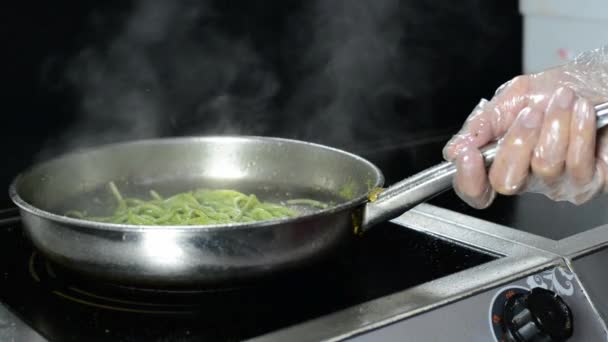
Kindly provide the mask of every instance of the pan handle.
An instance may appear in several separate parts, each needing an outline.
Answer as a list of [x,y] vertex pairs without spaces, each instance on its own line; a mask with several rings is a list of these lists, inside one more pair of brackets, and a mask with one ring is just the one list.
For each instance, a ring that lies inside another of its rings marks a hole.
[[[363,215],[359,231],[363,232],[377,224],[395,218],[399,216],[408,210],[452,188],[453,178],[456,172],[456,165],[452,162],[446,161],[403,180],[385,189],[367,203],[363,209]],[[598,130],[608,124],[608,101],[595,106],[597,118],[597,124]],[[487,168],[493,163],[497,148],[497,143],[492,143],[481,149]]]

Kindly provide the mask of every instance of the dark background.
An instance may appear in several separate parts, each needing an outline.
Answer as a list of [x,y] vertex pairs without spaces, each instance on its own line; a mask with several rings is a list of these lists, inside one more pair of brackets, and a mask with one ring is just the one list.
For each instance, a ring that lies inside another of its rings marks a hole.
[[[350,138],[329,137],[326,130],[302,129],[292,115],[283,115],[288,107],[304,120],[315,101],[304,101],[294,109],[293,94],[310,71],[301,61],[307,52],[316,23],[310,12],[310,1],[224,1],[209,2],[214,14],[200,25],[236,39],[247,37],[267,68],[275,74],[282,87],[271,99],[272,103],[265,115],[250,116],[232,112],[229,119],[241,122],[239,133],[272,135],[307,139],[330,144],[373,157],[380,146],[385,148],[421,138],[445,139],[445,133],[457,129],[481,97],[490,97],[500,84],[521,72],[521,21],[516,1],[465,0],[456,2],[431,0],[403,0],[393,14],[401,24],[399,44],[404,57],[402,63],[392,61],[394,71],[382,86],[400,90],[363,98],[351,119],[363,123],[353,128]],[[133,3],[126,1],[70,1],[36,2],[20,1],[5,8],[3,23],[5,40],[2,56],[6,70],[3,74],[3,109],[0,145],[4,150],[0,172],[0,184],[6,187],[14,175],[34,161],[42,150],[59,141],[69,125],[81,116],[79,89],[65,82],[65,66],[84,46],[95,44],[103,46],[117,34],[133,9]],[[200,126],[188,119],[191,107],[178,105],[177,119],[163,125],[162,135],[169,135],[225,133],[225,127]],[[208,114],[207,122],[219,119],[229,114],[218,112]],[[396,156],[403,159],[392,164],[398,165],[411,163],[411,154]],[[256,83],[245,75],[243,82],[245,91]],[[370,121],[374,123],[374,134],[367,134]],[[113,124],[90,122],[93,127]],[[343,2],[347,6],[364,2]],[[386,158],[395,159],[395,154],[386,154]],[[437,146],[436,159],[441,157]],[[180,102],[178,94],[173,99]]]

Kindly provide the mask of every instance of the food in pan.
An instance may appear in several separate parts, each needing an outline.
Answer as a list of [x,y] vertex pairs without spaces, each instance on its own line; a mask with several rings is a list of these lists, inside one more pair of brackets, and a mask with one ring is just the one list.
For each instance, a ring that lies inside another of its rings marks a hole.
[[91,216],[83,211],[70,211],[65,214],[66,216],[94,221],[119,224],[144,225],[204,225],[244,223],[294,217],[300,215],[298,211],[287,206],[304,206],[323,209],[329,206],[325,203],[310,199],[294,199],[285,201],[285,205],[261,201],[253,194],[248,195],[234,190],[215,190],[201,189],[180,193],[164,198],[153,190],[150,190],[150,199],[132,198],[123,197],[114,182],[109,182],[109,188],[117,203],[117,207],[110,216]]

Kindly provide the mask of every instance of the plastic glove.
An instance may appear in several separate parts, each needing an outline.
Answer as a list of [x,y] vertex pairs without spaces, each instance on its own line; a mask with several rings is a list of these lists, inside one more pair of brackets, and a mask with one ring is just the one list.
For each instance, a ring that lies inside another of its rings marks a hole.
[[[454,188],[460,197],[474,208],[485,208],[491,204],[497,192],[506,195],[528,192],[540,193],[556,201],[567,201],[577,204],[584,203],[606,189],[608,170],[608,130],[596,130],[596,118],[593,104],[608,100],[608,46],[581,54],[570,63],[535,74],[520,76],[501,86],[490,101],[482,100],[469,116],[460,132],[452,138],[444,148],[444,159],[455,161],[458,170],[454,180]],[[494,163],[487,172],[479,148],[498,139],[498,149]]]

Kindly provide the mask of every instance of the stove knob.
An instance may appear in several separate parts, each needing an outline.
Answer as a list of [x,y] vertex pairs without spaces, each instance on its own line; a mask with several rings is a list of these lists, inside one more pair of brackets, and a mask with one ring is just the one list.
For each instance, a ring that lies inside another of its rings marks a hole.
[[505,304],[504,313],[504,321],[507,338],[508,341],[519,342],[551,342],[564,341],[571,337],[573,332],[573,318],[570,310],[563,300],[554,292],[540,288],[534,288],[530,292],[513,295]]

